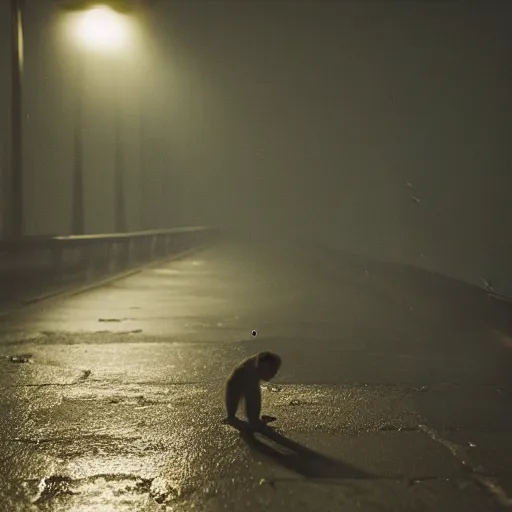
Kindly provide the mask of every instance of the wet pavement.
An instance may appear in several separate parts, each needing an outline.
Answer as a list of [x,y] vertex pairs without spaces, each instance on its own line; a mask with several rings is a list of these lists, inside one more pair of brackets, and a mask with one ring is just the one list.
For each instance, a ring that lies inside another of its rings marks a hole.
[[[483,291],[424,271],[334,254],[317,248],[299,249],[281,244],[225,244],[185,258],[157,266],[77,295],[67,295],[34,304],[0,318],[0,382],[3,388],[0,421],[0,510],[97,511],[216,510],[387,511],[507,511],[512,505],[512,444],[510,309],[489,299]],[[283,358],[282,370],[276,381],[263,387],[263,412],[278,418],[266,435],[253,437],[223,424],[222,385],[233,364],[262,349],[276,350]]]

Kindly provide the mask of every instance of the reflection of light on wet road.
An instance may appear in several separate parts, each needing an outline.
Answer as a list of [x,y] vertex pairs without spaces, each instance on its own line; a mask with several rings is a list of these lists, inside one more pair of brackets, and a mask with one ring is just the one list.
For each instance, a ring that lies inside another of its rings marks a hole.
[[158,275],[180,275],[180,271],[176,269],[154,269],[153,272]]

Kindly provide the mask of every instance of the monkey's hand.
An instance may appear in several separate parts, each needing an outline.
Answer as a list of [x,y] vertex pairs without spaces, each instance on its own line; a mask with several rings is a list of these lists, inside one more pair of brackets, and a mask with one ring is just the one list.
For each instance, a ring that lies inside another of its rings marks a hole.
[[265,415],[263,415],[260,420],[266,424],[276,421],[277,419],[276,417]]
[[237,420],[238,419],[234,416],[232,417],[227,417],[222,420],[222,424],[231,425],[233,425]]

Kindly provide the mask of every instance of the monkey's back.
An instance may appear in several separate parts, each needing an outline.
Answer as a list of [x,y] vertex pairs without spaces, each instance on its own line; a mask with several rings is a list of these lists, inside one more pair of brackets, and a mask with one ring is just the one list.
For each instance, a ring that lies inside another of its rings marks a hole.
[[235,367],[230,376],[228,380],[233,381],[231,380],[242,382],[247,379],[252,380],[255,378],[256,370],[256,360],[257,356],[251,356],[245,360]]

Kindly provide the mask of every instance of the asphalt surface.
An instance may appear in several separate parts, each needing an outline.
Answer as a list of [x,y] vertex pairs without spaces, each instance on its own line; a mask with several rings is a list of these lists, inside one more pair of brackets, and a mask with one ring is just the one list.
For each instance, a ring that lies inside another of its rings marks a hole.
[[[76,295],[68,295],[37,303],[0,318],[0,382],[2,386],[0,425],[0,510],[99,511],[207,510],[395,511],[478,512],[509,510],[512,505],[511,312],[507,305],[492,300],[480,289],[420,270],[348,257],[316,248],[299,249],[281,244],[226,244],[165,264]],[[265,348],[281,354],[284,365],[276,380],[263,388],[263,413],[278,417],[269,433],[252,437],[223,424],[222,388],[230,369],[243,358]]]

